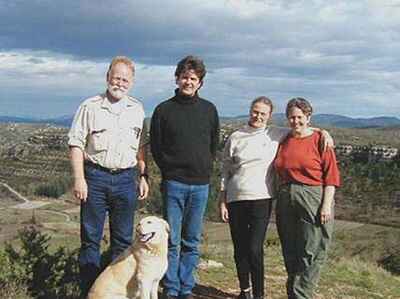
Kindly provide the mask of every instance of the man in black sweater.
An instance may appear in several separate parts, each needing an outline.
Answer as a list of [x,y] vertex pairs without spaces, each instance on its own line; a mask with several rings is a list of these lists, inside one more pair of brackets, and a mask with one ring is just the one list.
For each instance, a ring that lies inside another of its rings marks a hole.
[[199,258],[199,245],[201,237],[203,218],[207,203],[210,178],[219,138],[219,120],[216,108],[213,104],[199,97],[198,92],[202,85],[206,71],[202,60],[192,56],[187,56],[178,63],[175,73],[177,88],[174,96],[158,105],[153,113],[150,132],[151,150],[154,159],[162,174],[162,181],[163,213],[170,226],[170,233],[168,259],[168,269],[163,280],[163,299],[188,299],[192,298],[192,290],[195,284],[194,272]]

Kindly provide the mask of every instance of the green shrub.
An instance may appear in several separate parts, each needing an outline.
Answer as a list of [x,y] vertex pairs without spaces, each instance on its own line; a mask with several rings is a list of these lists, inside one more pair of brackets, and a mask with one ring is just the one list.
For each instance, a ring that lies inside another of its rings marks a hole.
[[[50,237],[31,227],[19,232],[19,238],[21,242],[21,247],[18,251],[9,244],[6,245],[5,250],[6,258],[9,262],[9,268],[19,270],[19,278],[14,280],[27,286],[29,293],[35,298],[45,299],[46,298],[62,298],[66,299],[71,298],[76,298],[78,293],[78,275],[77,252],[68,252],[64,247],[60,247],[56,252],[50,253],[48,249],[49,245]],[[9,280],[12,280],[12,275]]]
[[12,297],[13,294],[16,294],[18,288],[24,289],[23,284],[24,286],[22,279],[24,272],[22,265],[18,264],[12,263],[9,256],[3,249],[0,253],[0,298],[17,298],[16,296]]
[[397,251],[397,252],[390,254],[379,261],[379,263],[383,268],[392,273],[398,275],[400,275],[400,250]]
[[27,290],[26,286],[20,283],[12,282],[8,283],[0,283],[0,298],[5,299],[30,299],[32,298],[29,294]]
[[39,196],[43,196],[55,198],[58,198],[68,191],[71,187],[72,182],[70,176],[65,176],[50,181],[46,183],[41,184],[35,188],[34,194]]

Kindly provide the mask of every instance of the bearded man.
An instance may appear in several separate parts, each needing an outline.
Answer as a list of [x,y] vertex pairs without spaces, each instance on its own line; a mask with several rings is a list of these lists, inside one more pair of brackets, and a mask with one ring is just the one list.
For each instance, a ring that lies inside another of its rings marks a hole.
[[127,94],[132,87],[135,71],[134,64],[128,57],[118,56],[112,60],[107,73],[107,89],[105,93],[87,99],[80,106],[75,116],[69,135],[70,156],[74,180],[73,192],[76,199],[80,200],[81,208],[80,218],[81,232],[81,246],[79,256],[81,294],[84,299],[100,271],[100,243],[103,236],[103,228],[107,213],[109,217],[111,260],[115,259],[121,252],[131,245],[134,221],[134,212],[136,207],[137,199],[141,200],[147,197],[148,189],[144,146],[141,142],[143,134],[144,111],[142,103]]

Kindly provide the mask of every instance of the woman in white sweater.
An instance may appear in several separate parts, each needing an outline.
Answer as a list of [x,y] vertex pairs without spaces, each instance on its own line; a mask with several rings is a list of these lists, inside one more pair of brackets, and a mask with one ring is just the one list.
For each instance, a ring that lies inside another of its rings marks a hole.
[[[234,258],[241,292],[238,299],[260,299],[264,297],[264,259],[263,244],[272,209],[272,204],[274,196],[275,172],[272,163],[276,155],[280,143],[291,130],[287,128],[266,126],[271,117],[273,106],[272,101],[266,97],[262,96],[257,98],[251,103],[248,124],[231,134],[226,143],[224,153],[220,200],[220,211],[222,220],[229,223],[234,249]],[[333,141],[327,132],[324,134],[324,144],[328,143],[333,145]]]
[[[280,142],[289,132],[289,128],[267,127],[267,123],[271,116],[273,108],[272,101],[265,97],[258,97],[251,104],[248,124],[231,134],[225,145],[221,186],[220,207],[221,217],[224,222],[229,222],[234,249],[234,255],[241,292],[238,299],[263,298],[264,294],[264,279],[263,244],[272,209],[272,199],[274,195],[274,175],[273,162]],[[252,288],[254,297],[250,297]]]

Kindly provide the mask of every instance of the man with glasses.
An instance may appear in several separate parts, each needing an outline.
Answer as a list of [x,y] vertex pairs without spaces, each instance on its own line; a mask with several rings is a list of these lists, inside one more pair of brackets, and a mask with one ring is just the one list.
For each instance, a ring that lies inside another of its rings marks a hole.
[[70,156],[74,180],[73,192],[76,199],[80,200],[81,208],[81,245],[79,259],[82,298],[86,298],[87,293],[100,272],[100,243],[103,236],[103,228],[107,213],[109,218],[111,259],[113,260],[132,243],[134,213],[138,198],[141,200],[147,198],[148,190],[144,147],[141,142],[143,133],[144,112],[142,102],[128,95],[133,83],[135,71],[134,64],[128,57],[118,56],[112,60],[107,73],[107,89],[105,93],[87,99],[80,106],[75,116],[69,135]]

